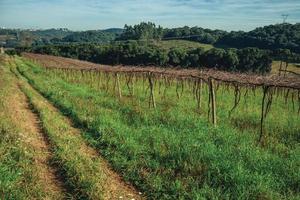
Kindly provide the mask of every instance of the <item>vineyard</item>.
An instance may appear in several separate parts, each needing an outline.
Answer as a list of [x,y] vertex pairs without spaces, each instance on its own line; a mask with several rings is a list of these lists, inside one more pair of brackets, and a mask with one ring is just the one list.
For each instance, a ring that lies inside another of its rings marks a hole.
[[[40,111],[39,105],[34,103],[34,92],[38,93],[50,102],[79,129],[82,137],[76,144],[86,143],[94,151],[98,152],[125,181],[135,186],[134,193],[137,200],[140,194],[149,199],[300,199],[299,187],[300,179],[299,159],[300,151],[300,77],[291,75],[283,76],[273,75],[265,76],[233,73],[211,70],[174,69],[151,67],[107,66],[66,58],[36,54],[24,53],[22,57],[10,57],[5,64],[19,79],[25,80],[34,88],[32,93],[23,88],[35,110],[40,112],[40,117],[47,121],[47,115]],[[66,180],[70,179],[71,188],[80,188],[80,194],[89,199],[96,199],[100,196],[97,177],[102,173],[97,171],[97,158],[88,159],[80,164],[80,168],[73,167],[81,160],[69,157],[70,153],[67,147],[60,150],[67,155],[57,154],[57,159],[66,174]],[[59,141],[59,135],[52,134],[54,144]],[[75,155],[82,155],[82,160],[88,156],[72,149]],[[48,123],[45,129],[51,132],[52,123]],[[71,177],[76,177],[75,182]]]
[[[297,109],[298,114],[300,114],[300,81],[299,77],[295,77],[269,76],[269,77],[253,75],[228,73],[214,70],[201,71],[197,70],[182,70],[160,69],[153,67],[144,68],[130,67],[115,67],[113,68],[76,60],[56,57],[43,55],[31,54],[28,53],[24,56],[35,62],[41,63],[47,69],[57,69],[56,74],[62,74],[67,81],[77,82],[80,80],[98,90],[103,89],[107,92],[112,91],[121,101],[122,97],[122,90],[130,97],[134,96],[135,85],[142,85],[142,91],[148,98],[149,108],[156,108],[156,102],[155,97],[158,95],[161,99],[165,99],[167,91],[175,91],[177,100],[182,96],[194,98],[196,102],[198,112],[202,112],[202,89],[207,94],[208,102],[207,110],[208,120],[216,126],[217,122],[216,110],[217,104],[215,95],[216,91],[220,88],[222,94],[230,91],[234,91],[234,104],[228,113],[229,117],[233,111],[239,106],[242,94],[246,103],[250,90],[255,96],[256,90],[262,89],[263,95],[261,106],[260,129],[259,143],[262,141],[264,121],[271,108],[273,100],[273,96],[279,96],[284,97],[286,104],[289,99],[293,106],[293,110]],[[184,94],[185,90],[190,94]]]

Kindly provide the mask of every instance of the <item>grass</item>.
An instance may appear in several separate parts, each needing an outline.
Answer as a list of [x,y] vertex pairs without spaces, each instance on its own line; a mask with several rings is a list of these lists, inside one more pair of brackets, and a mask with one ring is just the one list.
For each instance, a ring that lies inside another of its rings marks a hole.
[[[75,199],[103,199],[103,187],[105,178],[101,168],[101,162],[99,158],[95,158],[86,153],[83,147],[85,143],[80,134],[74,134],[74,131],[70,125],[59,112],[58,112],[46,103],[45,104],[44,98],[34,91],[24,80],[21,85],[21,88],[28,98],[32,106],[35,110],[40,118],[43,129],[46,133],[53,149],[54,156],[53,161],[58,168],[68,187],[69,191]],[[19,74],[16,70],[15,74]]]
[[[295,63],[289,63],[288,68],[287,70],[300,74],[300,68],[299,64]],[[273,74],[277,74],[279,73],[280,65],[280,61],[273,61],[272,66],[271,74],[272,73]],[[283,70],[285,66],[285,63],[283,63]]]
[[[206,121],[207,109],[204,105],[201,112],[195,110],[196,106],[190,91],[186,89],[180,99],[176,98],[176,83],[168,88],[165,96],[159,95],[157,85],[155,95],[157,99],[157,110],[149,109],[147,105],[147,96],[140,78],[136,84],[135,97],[130,97],[124,83],[126,78],[121,77],[123,97],[119,102],[112,88],[113,84],[112,77],[108,91],[103,88],[104,81],[100,82],[100,88],[95,74],[86,74],[83,78],[80,72],[71,73],[60,71],[46,70],[27,61],[18,59],[17,63],[19,71],[26,77],[35,88],[57,106],[66,115],[72,118],[77,125],[88,130],[90,134],[85,134],[85,138],[109,160],[114,168],[146,194],[149,199],[299,199],[300,163],[299,133],[300,129],[299,117],[291,102],[285,103],[285,99],[280,96],[275,99],[265,125],[266,136],[264,146],[257,145],[261,98],[261,92],[257,90],[256,95],[242,96],[241,103],[229,119],[228,112],[231,108],[234,100],[232,89],[228,93],[222,86],[217,92],[217,105],[218,127],[214,128]],[[207,102],[207,90],[203,90],[204,102]]]
[[34,151],[24,140],[22,136],[22,131],[19,126],[13,118],[14,114],[10,108],[11,104],[14,103],[13,94],[19,92],[17,88],[15,77],[10,72],[7,68],[4,67],[4,57],[1,57],[0,68],[0,199],[10,200],[25,199],[41,199],[47,196],[41,189],[37,178],[35,174]]
[[162,48],[163,49],[168,50],[172,48],[177,47],[185,49],[193,48],[197,48],[201,47],[205,49],[205,50],[209,50],[214,47],[212,46],[214,45],[199,43],[200,42],[196,42],[185,40],[164,40],[166,41],[161,41],[153,43],[155,44],[155,45]]

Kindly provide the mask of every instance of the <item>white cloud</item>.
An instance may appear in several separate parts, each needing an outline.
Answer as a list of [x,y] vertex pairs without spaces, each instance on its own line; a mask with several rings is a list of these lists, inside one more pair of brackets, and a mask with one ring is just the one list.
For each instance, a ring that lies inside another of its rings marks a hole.
[[111,27],[123,27],[124,23],[133,24],[143,21],[153,21],[164,26],[173,27],[185,25],[193,26],[196,25],[205,27],[231,30],[244,29],[248,30],[258,26],[281,22],[281,14],[285,13],[289,14],[288,22],[300,22],[300,0],[252,0],[254,1],[244,0],[53,0],[49,1],[45,0],[0,0],[0,25],[10,27],[14,26],[23,27],[40,27],[44,28],[55,27],[67,27],[73,29],[95,29]]

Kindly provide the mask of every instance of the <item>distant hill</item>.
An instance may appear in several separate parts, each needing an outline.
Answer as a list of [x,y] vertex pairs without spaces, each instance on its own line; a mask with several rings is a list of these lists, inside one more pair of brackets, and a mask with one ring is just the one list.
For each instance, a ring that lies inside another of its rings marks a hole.
[[207,44],[222,48],[235,48],[256,47],[256,48],[273,50],[278,49],[288,49],[295,53],[300,53],[300,23],[294,24],[285,23],[266,26],[257,28],[249,32],[239,31],[225,32],[227,31],[206,29],[199,27],[190,27],[186,26],[178,28],[167,29],[150,22],[147,23],[143,22],[142,23],[132,26],[125,25],[124,29],[118,28],[113,28],[102,30],[78,31],[72,31],[62,28],[58,29],[36,30],[4,29],[0,29],[0,46],[8,47],[27,46],[36,46],[56,44],[77,43],[89,43],[106,44],[110,42],[119,40],[126,41],[132,40],[149,41],[154,40],[158,41],[165,40],[171,40],[171,42],[165,42],[165,45],[174,44],[174,40],[185,40],[198,42],[201,44]]
[[111,41],[115,40],[117,33],[116,35],[117,30],[112,30],[114,29],[110,30],[103,30],[105,31],[99,30],[92,30],[88,31],[76,32],[73,33],[68,35],[60,40],[60,42],[65,43],[97,43],[99,44],[108,43]]
[[209,44],[205,44],[197,42],[184,40],[168,40],[164,41],[152,42],[154,43],[152,44],[166,50],[169,50],[173,48],[191,49],[192,48],[200,48],[200,47],[204,48],[205,51],[212,49],[214,46]]
[[122,34],[124,30],[125,29],[117,28],[111,28],[103,30],[105,32],[118,34]]
[[294,52],[300,53],[300,23],[292,24],[285,23],[281,24],[272,25],[256,28],[255,30],[248,32],[231,32],[220,38],[216,43],[218,45],[224,45],[238,48],[251,47],[255,47],[263,49],[268,49],[272,50],[281,48],[282,49],[289,49]]
[[225,32],[227,31],[206,29],[199,27],[190,27],[186,26],[178,28],[165,29],[150,22],[147,23],[143,22],[133,26],[126,26],[119,38],[121,40],[149,40],[153,39],[160,40],[185,40],[196,41],[201,43],[210,44],[224,48],[233,47],[237,48],[254,47],[273,50],[278,49],[287,49],[300,54],[300,23],[294,24],[287,24],[289,23],[271,25],[257,28],[255,30],[247,32],[239,31]]
[[74,32],[64,28],[60,28],[58,29],[54,29],[36,30],[32,30],[28,29],[24,30],[20,29],[0,29],[0,46],[9,47],[25,46],[29,46],[39,44],[49,44],[51,39],[61,39]]
[[32,34],[38,37],[43,38],[50,38],[48,39],[57,38],[62,38],[67,36],[68,35],[73,33],[74,32],[70,30],[65,28],[60,28],[58,29],[53,29],[39,30],[31,31]]
[[13,29],[0,29],[0,45],[8,48],[12,48],[20,46],[36,46],[56,44],[67,43],[91,43],[104,44],[109,42],[115,40],[116,37],[122,33],[123,29],[114,28],[103,30],[76,31],[72,31],[65,28],[60,28],[58,29],[32,30],[28,29],[29,30]]

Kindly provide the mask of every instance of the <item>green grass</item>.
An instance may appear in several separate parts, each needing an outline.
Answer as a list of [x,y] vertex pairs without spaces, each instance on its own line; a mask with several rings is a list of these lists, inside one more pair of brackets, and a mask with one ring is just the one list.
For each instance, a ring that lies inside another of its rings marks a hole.
[[212,46],[214,45],[199,43],[200,42],[196,42],[185,40],[166,40],[164,41],[154,42],[154,46],[155,45],[162,48],[166,50],[168,50],[175,47],[186,49],[193,48],[197,48],[201,47],[205,49],[205,50],[209,50],[214,47]]
[[[53,161],[58,168],[62,176],[69,191],[75,199],[103,199],[103,189],[105,177],[101,168],[101,161],[99,158],[95,158],[85,152],[82,147],[85,143],[80,134],[75,134],[71,127],[61,114],[52,108],[46,103],[44,98],[30,87],[24,80],[21,85],[21,88],[28,98],[30,103],[37,113],[40,119],[44,131],[45,131],[53,149]],[[17,71],[14,72],[19,76]]]
[[93,73],[82,76],[79,72],[68,73],[60,71],[46,70],[29,62],[18,59],[18,69],[30,82],[34,87],[57,106],[66,115],[70,116],[78,126],[89,130],[90,134],[85,135],[86,139],[100,151],[111,163],[115,169],[147,195],[148,199],[299,199],[300,161],[299,133],[300,129],[299,117],[290,100],[286,103],[280,96],[275,99],[265,125],[266,134],[263,146],[257,145],[258,131],[262,95],[260,90],[256,90],[256,96],[250,91],[246,98],[242,95],[241,103],[229,119],[228,112],[231,108],[234,100],[232,90],[227,91],[221,86],[217,92],[217,105],[218,127],[214,129],[207,121],[207,87],[203,92],[203,108],[201,112],[195,110],[196,105],[190,89],[185,89],[180,99],[176,97],[176,86],[175,82],[168,88],[165,96],[158,94],[158,84],[156,84],[155,93],[157,104],[157,110],[149,109],[147,103],[147,96],[140,78],[136,84],[135,97],[129,97],[125,84],[125,78],[121,76],[123,98],[120,102],[112,90],[114,84],[111,77],[109,90],[106,92],[104,88],[106,75],[101,76],[103,82],[93,81],[98,75]]
[[8,69],[4,67],[4,60],[1,60],[0,65],[0,199],[10,200],[27,199],[42,199],[47,195],[41,191],[38,180],[35,174],[34,152],[32,148],[22,140],[25,138],[21,135],[22,131],[12,118],[14,114],[9,108],[14,101],[12,93],[18,92],[15,78]]

